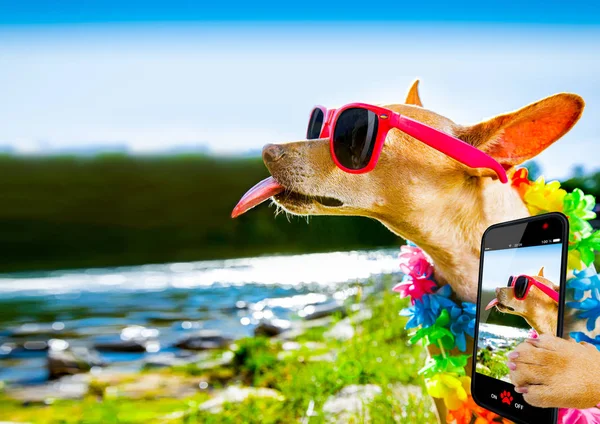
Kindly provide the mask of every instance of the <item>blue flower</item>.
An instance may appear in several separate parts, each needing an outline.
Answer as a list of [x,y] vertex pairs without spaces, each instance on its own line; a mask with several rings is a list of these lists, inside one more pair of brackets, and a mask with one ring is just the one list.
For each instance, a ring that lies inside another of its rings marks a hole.
[[402,311],[400,315],[410,317],[405,327],[407,329],[418,327],[420,325],[425,326],[429,326],[433,325],[440,314],[442,310],[457,307],[456,303],[449,298],[452,293],[452,290],[449,284],[438,289],[435,293],[423,295],[420,300],[416,299],[414,305]]
[[595,269],[593,265],[580,271],[574,270],[573,275],[575,276],[568,281],[568,287],[574,289],[574,299],[578,301],[584,298],[586,292],[595,289],[600,290],[600,278]]
[[451,308],[450,313],[451,319],[450,330],[455,338],[456,347],[462,352],[466,352],[466,335],[474,336],[475,321],[476,305],[472,303],[464,302],[461,308],[457,306]]
[[579,302],[568,302],[566,306],[583,311],[578,314],[578,316],[583,319],[587,319],[587,327],[588,331],[593,331],[596,326],[596,322],[600,316],[600,290],[594,289],[591,293],[592,297],[583,300]]
[[599,351],[600,349],[600,336],[596,336],[595,338],[592,338],[586,335],[585,333],[581,332],[570,332],[570,337],[579,343],[584,342],[594,345]]

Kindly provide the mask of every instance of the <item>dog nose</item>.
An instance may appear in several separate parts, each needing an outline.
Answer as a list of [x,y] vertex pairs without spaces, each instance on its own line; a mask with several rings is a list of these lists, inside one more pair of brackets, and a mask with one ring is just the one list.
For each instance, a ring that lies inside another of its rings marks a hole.
[[263,147],[262,155],[263,161],[268,162],[274,162],[280,160],[285,154],[284,148],[282,146],[275,144],[268,144]]

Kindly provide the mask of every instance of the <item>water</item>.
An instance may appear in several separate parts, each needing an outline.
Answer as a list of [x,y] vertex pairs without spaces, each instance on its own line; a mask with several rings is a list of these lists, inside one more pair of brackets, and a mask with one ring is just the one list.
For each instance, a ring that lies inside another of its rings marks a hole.
[[141,334],[153,341],[145,352],[100,352],[103,359],[114,364],[140,363],[142,359],[165,352],[178,352],[172,345],[179,339],[200,329],[217,329],[235,338],[251,335],[259,319],[274,317],[298,320],[298,312],[309,305],[340,301],[356,292],[355,282],[363,283],[370,278],[398,272],[397,249],[267,257],[98,269],[3,275],[0,279],[0,379],[11,383],[38,383],[48,379],[45,364],[47,342],[51,339],[67,340],[72,346],[122,342],[129,337]]
[[507,326],[485,323],[481,323],[478,334],[479,338],[478,347],[481,348],[491,347],[495,350],[510,348],[512,348],[521,343],[530,336],[530,330]]

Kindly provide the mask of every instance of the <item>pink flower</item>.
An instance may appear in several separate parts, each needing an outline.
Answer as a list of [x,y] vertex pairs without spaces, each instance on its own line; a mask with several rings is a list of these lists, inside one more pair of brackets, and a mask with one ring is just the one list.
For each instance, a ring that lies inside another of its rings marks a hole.
[[532,327],[529,331],[528,336],[530,339],[536,339],[540,336],[539,335],[535,329],[533,328]]
[[596,408],[593,408],[584,410],[570,409],[559,409],[559,418],[558,422],[562,424],[596,424],[600,422],[600,409]]
[[401,252],[399,256],[400,262],[400,270],[414,279],[423,278],[429,278],[433,273],[433,267],[424,253],[421,249],[415,246],[403,245],[401,248]]
[[411,296],[411,303],[414,304],[416,299],[421,300],[424,295],[433,293],[433,289],[437,287],[437,284],[432,280],[426,278],[412,279],[408,278],[407,280],[400,283],[393,287],[393,291],[400,293],[401,297]]
[[422,250],[415,246],[405,245],[401,247],[401,252],[399,256],[400,262],[400,269],[405,275],[404,281],[396,285],[393,290],[399,293],[403,297],[410,296],[413,305],[416,299],[421,300],[424,294],[430,294],[437,285],[434,281],[430,279],[433,273],[433,267]]

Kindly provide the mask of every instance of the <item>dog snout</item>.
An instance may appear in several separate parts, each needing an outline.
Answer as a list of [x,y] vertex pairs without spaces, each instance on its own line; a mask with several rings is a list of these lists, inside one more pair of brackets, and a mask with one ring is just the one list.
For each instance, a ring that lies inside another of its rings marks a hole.
[[271,163],[275,162],[279,160],[284,156],[285,156],[285,152],[284,148],[280,145],[274,144],[268,144],[263,147],[262,153],[263,161],[266,163]]
[[496,288],[496,297],[499,301],[504,303],[509,302],[512,300],[511,291],[513,290],[505,287],[498,287],[500,288]]

